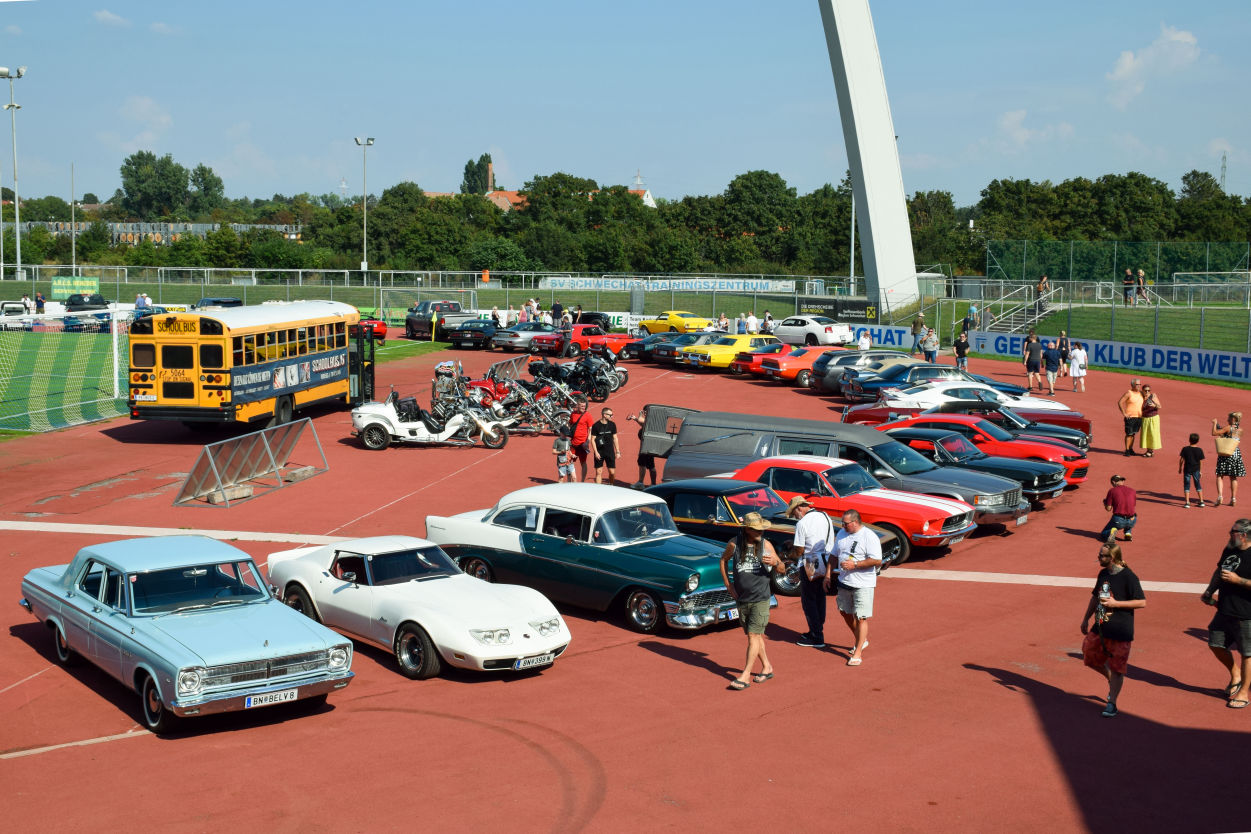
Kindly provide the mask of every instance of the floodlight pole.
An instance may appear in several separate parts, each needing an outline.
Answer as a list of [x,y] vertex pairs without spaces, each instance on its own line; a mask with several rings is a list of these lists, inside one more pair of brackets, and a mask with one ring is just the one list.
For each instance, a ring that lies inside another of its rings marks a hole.
[[11,129],[13,164],[13,183],[14,199],[16,258],[15,277],[22,278],[20,231],[20,201],[18,179],[15,117],[20,105],[15,104],[13,82],[15,78],[22,78],[26,71],[26,66],[21,66],[12,71],[7,68],[0,67],[0,77],[8,78],[10,90],[10,102],[3,108],[10,111],[11,117]]
[[374,137],[355,137],[356,144],[362,147],[362,159],[363,173],[362,182],[363,186],[362,203],[363,230],[362,245],[362,256],[361,269],[363,273],[367,273],[368,268],[367,251],[367,147],[374,145]]

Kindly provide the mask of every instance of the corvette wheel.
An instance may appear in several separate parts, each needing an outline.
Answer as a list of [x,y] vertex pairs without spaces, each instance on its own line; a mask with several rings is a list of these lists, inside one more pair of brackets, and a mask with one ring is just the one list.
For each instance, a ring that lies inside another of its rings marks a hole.
[[310,599],[304,589],[297,585],[292,585],[288,589],[284,600],[287,606],[299,613],[316,621],[320,621]]
[[374,450],[379,450],[386,449],[390,443],[390,434],[381,424],[375,423],[367,426],[361,433],[360,437],[363,444],[367,449]]
[[427,679],[438,674],[441,668],[441,659],[431,639],[424,629],[414,623],[407,623],[399,629],[395,639],[394,653],[402,674],[411,679]]
[[625,620],[630,629],[639,633],[652,634],[659,630],[664,621],[664,609],[662,604],[652,593],[642,590],[633,590],[626,595],[624,606]]

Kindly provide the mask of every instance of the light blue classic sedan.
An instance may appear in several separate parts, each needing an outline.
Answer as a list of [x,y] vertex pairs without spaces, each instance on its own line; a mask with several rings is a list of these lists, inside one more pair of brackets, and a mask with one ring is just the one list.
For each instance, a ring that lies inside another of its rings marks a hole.
[[172,536],[116,541],[82,548],[70,564],[34,569],[22,580],[22,606],[49,629],[58,662],[68,667],[82,656],[140,694],[143,722],[152,732],[166,732],[178,717],[248,709],[303,699],[324,699],[332,691],[346,687],[351,681],[352,644],[337,633],[295,612],[271,595],[250,556],[230,545],[203,536]]

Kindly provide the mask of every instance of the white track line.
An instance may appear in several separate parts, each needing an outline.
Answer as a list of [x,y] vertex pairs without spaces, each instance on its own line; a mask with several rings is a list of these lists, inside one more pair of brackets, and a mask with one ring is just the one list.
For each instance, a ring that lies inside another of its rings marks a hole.
[[221,540],[264,541],[316,544],[328,544],[344,541],[345,537],[322,536],[293,533],[218,530],[212,529],[143,527],[137,526],[84,524],[32,521],[0,521],[0,530],[53,533],[63,533],[135,537],[198,534]]
[[[0,520],[0,530],[123,536],[153,536],[199,534],[222,540],[285,542],[309,544],[331,544],[347,540],[351,537],[268,532],[146,527]],[[934,569],[912,569],[897,567],[888,570],[883,576],[910,579],[975,582],[1053,587],[1074,587],[1087,588],[1093,586],[1093,578]],[[497,452],[478,460],[332,529],[332,533],[445,481],[496,456]],[[1201,594],[1206,586],[1198,583],[1142,581],[1144,591]]]
[[133,730],[123,733],[83,740],[0,754],[0,760],[12,759],[30,756],[67,748],[85,746],[129,738],[146,737],[152,735],[146,730]]
[[12,689],[25,682],[30,680],[54,667],[48,666],[2,689],[0,689],[0,695]]

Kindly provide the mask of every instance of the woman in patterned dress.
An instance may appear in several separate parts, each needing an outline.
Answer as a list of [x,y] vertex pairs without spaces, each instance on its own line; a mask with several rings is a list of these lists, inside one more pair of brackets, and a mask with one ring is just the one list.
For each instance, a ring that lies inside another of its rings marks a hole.
[[[1222,477],[1228,477],[1230,488],[1230,506],[1236,505],[1237,479],[1246,475],[1245,467],[1240,450],[1240,443],[1234,447],[1232,454],[1218,454],[1216,466],[1217,497],[1216,502],[1217,507],[1223,502]],[[1241,436],[1241,412],[1230,412],[1228,416],[1228,425],[1221,427],[1217,419],[1213,419],[1211,434],[1215,437],[1231,438],[1238,442]]]

